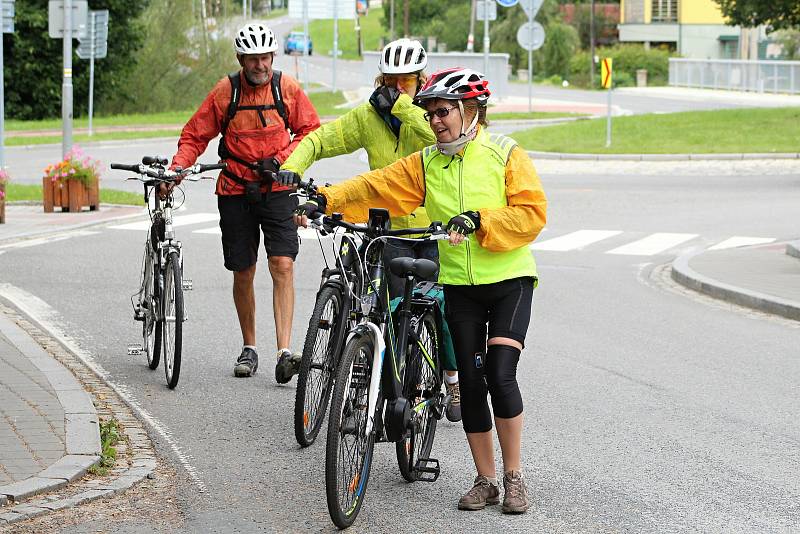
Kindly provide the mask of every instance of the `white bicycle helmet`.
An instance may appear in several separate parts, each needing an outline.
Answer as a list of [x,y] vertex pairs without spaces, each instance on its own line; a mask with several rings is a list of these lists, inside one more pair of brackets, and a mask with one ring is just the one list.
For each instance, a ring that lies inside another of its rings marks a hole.
[[234,48],[238,54],[263,54],[278,51],[278,43],[272,30],[261,22],[254,22],[246,25],[237,31],[234,41]]
[[382,74],[406,74],[418,72],[424,69],[427,64],[427,55],[423,47],[419,41],[402,38],[391,42],[385,46],[381,54],[379,69]]

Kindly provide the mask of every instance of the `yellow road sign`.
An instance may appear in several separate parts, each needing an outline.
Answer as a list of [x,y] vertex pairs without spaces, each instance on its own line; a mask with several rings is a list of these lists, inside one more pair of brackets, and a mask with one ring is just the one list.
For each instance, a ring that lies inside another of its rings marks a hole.
[[610,89],[612,82],[612,73],[613,71],[612,66],[613,58],[604,58],[601,62],[601,79],[602,87],[606,89]]

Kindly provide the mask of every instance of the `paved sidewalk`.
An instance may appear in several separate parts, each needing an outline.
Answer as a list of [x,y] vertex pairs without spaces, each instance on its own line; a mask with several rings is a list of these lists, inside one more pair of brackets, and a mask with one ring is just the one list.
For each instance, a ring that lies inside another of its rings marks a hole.
[[672,267],[672,278],[683,285],[716,298],[769,313],[800,321],[800,258],[794,255],[800,246],[800,242],[783,242],[721,250],[707,250],[700,253],[690,253],[676,259]]

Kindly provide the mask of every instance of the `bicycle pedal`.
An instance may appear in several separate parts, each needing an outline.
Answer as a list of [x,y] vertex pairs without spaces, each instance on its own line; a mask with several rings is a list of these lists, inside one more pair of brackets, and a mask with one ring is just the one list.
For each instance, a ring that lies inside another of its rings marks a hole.
[[190,279],[183,279],[182,282],[182,289],[185,291],[189,291],[193,290],[193,281]]
[[440,467],[438,459],[428,458],[419,458],[414,467],[415,478],[419,481],[428,482],[435,482],[438,478],[440,474]]
[[137,356],[142,354],[143,352],[143,348],[141,344],[131,344],[127,346],[127,354],[130,356]]

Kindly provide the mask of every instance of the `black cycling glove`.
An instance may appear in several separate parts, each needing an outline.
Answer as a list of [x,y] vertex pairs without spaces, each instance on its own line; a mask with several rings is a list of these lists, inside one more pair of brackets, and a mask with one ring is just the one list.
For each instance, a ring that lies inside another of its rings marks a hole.
[[300,216],[306,216],[313,219],[317,214],[324,214],[326,207],[326,200],[324,196],[320,195],[315,195],[308,198],[305,203],[301,204],[294,210],[294,214]]
[[293,171],[287,170],[279,170],[276,175],[276,179],[279,185],[287,187],[294,187],[298,185],[301,180],[301,176]]
[[380,115],[386,115],[390,114],[395,102],[399,99],[400,92],[395,88],[382,85],[375,89],[370,98],[369,101]]
[[466,211],[452,218],[451,218],[446,228],[447,232],[453,232],[465,235],[471,234],[480,228],[480,214],[476,211]]

